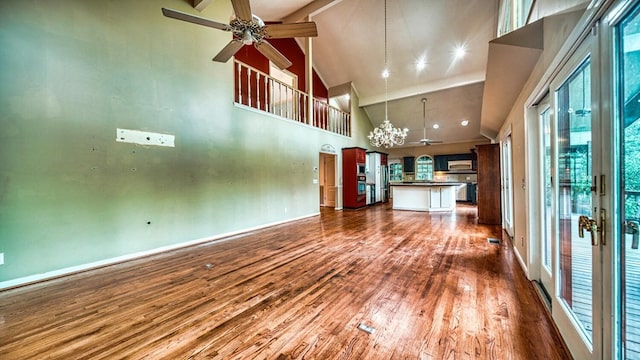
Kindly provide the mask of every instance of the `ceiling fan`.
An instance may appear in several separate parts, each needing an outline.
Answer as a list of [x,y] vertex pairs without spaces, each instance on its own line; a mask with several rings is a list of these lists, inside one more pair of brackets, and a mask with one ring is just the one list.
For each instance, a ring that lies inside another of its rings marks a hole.
[[427,99],[422,97],[421,101],[423,105],[423,138],[416,142],[412,142],[412,143],[417,144],[421,144],[427,146],[431,144],[442,143],[442,141],[432,140],[427,138],[426,135],[426,103]]
[[269,39],[304,37],[317,37],[317,28],[315,22],[305,22],[282,24],[266,24],[257,16],[252,14],[249,0],[231,0],[235,15],[228,25],[205,18],[166,8],[162,8],[163,14],[168,17],[217,29],[232,32],[233,38],[212,60],[220,62],[226,62],[245,45],[252,45],[259,51],[281,69],[287,68],[293,64],[281,53],[266,40]]

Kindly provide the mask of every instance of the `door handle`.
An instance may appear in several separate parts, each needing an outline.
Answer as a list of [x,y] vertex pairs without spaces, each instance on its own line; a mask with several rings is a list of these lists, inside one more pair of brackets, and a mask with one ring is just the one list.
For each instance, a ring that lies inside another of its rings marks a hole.
[[591,233],[591,243],[593,247],[598,245],[597,237],[596,237],[598,230],[597,222],[594,220],[586,216],[580,216],[578,220],[579,222],[579,237],[584,239],[584,229]]
[[638,249],[640,244],[639,243],[639,234],[640,232],[638,222],[629,220],[624,222],[624,227],[626,235],[627,234],[632,234],[632,243],[631,248],[634,249]]
[[606,210],[604,209],[600,209],[600,222],[601,242],[602,246],[606,246],[607,245],[606,236],[606,230],[607,232],[606,225]]

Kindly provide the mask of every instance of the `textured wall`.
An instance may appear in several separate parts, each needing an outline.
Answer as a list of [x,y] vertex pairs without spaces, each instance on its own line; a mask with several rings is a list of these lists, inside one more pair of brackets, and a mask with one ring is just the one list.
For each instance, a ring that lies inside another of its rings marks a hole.
[[[348,146],[363,146],[371,123],[360,113],[354,114],[354,140],[237,107],[233,103],[232,60],[223,65],[210,60],[229,40],[231,34],[163,17],[162,6],[196,14],[188,1],[125,0],[121,1],[0,1],[0,252],[5,253],[5,265],[0,266],[0,282],[21,278],[141,252],[318,213],[318,185],[313,183],[321,145],[330,143],[336,150]],[[153,147],[116,143],[116,127],[172,134],[176,137],[175,148]],[[229,1],[217,1],[200,15],[226,23],[232,11]]]

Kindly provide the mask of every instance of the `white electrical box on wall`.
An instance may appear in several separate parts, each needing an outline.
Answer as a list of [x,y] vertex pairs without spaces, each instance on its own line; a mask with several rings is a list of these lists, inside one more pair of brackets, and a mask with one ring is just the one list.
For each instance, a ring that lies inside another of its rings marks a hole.
[[175,135],[157,133],[147,132],[135,130],[121,129],[118,128],[116,132],[116,141],[119,142],[131,143],[143,145],[149,145],[169,147],[175,147]]

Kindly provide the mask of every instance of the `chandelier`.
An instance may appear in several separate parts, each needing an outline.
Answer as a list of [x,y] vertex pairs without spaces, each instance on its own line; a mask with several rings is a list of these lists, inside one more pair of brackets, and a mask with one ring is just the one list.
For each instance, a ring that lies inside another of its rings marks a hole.
[[391,147],[395,144],[400,145],[404,144],[404,141],[407,135],[407,129],[402,130],[398,128],[394,128],[389,120],[385,120],[371,132],[368,137],[372,146],[379,147],[383,146],[386,148]]
[[377,147],[383,146],[386,148],[393,147],[393,145],[403,145],[409,129],[403,129],[395,128],[388,119],[387,79],[389,75],[387,53],[387,5],[386,0],[384,2],[384,50],[385,68],[383,72],[383,76],[385,83],[385,120],[377,127],[372,131],[370,133],[368,137],[371,145]]

